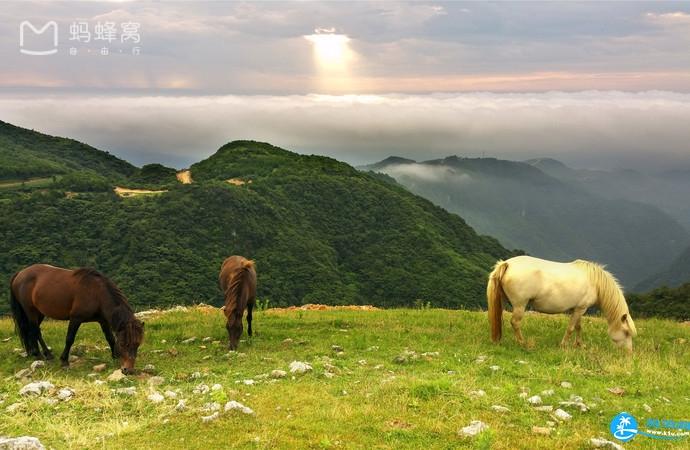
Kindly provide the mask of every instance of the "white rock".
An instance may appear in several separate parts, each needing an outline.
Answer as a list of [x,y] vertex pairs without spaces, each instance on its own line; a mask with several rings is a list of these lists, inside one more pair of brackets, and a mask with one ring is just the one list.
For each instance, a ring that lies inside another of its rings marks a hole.
[[220,415],[219,412],[214,412],[213,414],[206,416],[202,416],[201,418],[203,423],[207,423],[218,419]]
[[209,389],[208,385],[202,383],[195,387],[193,391],[194,394],[199,394],[201,395],[206,394],[210,391],[210,387]]
[[164,393],[165,397],[170,398],[177,398],[177,392],[169,390],[166,390]]
[[222,389],[222,385],[217,383],[211,386],[211,390],[213,391],[217,391]]
[[573,387],[572,383],[565,381],[564,381],[560,383],[560,385],[562,388],[571,389]]
[[553,389],[549,389],[541,392],[541,396],[546,397],[551,396],[555,394],[555,392]]
[[526,392],[522,392],[518,394],[518,397],[524,399],[525,399],[530,395]]
[[59,400],[66,401],[70,400],[74,395],[74,391],[70,388],[63,388],[58,391],[57,397]]
[[492,405],[491,408],[493,411],[500,412],[510,412],[510,409],[504,406],[498,405]]
[[572,419],[572,415],[571,415],[565,411],[559,408],[554,411],[554,416],[558,419],[563,421],[567,421]]
[[112,372],[107,378],[108,381],[115,382],[119,381],[125,378],[125,375],[120,368]]
[[0,450],[45,450],[45,448],[38,438],[27,436],[22,436],[20,437],[12,438],[0,437]]
[[533,426],[531,431],[535,434],[546,435],[550,435],[553,430],[551,427],[545,427]]
[[102,380],[95,380],[94,383],[94,385],[102,385],[106,384],[106,382]]
[[312,366],[307,363],[299,361],[294,361],[289,364],[289,369],[291,373],[296,374],[303,374],[307,372],[312,370]]
[[235,410],[239,411],[245,414],[250,414],[248,415],[254,414],[254,411],[250,408],[236,401],[232,400],[232,401],[227,402],[224,407],[224,411],[229,412],[227,411]]
[[270,374],[271,378],[284,378],[287,374],[287,372],[283,370],[275,369],[277,370],[272,370]]
[[204,337],[202,340],[202,342],[207,342],[212,341],[212,337],[206,336],[208,337]]
[[15,373],[15,378],[17,379],[21,379],[29,376],[30,374],[31,376],[32,370],[29,368],[24,368],[26,369],[22,369]]
[[605,448],[615,450],[625,450],[624,447],[614,442],[601,438],[591,438],[590,441],[591,445],[596,448]]
[[154,377],[150,377],[148,380],[149,385],[153,386],[157,386],[162,384],[165,383],[165,378],[160,376],[152,376]]
[[180,412],[186,409],[186,400],[182,399],[180,399],[175,407],[175,410],[179,412]]
[[523,360],[517,360],[516,362],[519,364],[523,365],[527,365],[529,363]]
[[101,372],[106,369],[106,364],[104,363],[96,365],[95,364],[92,368],[93,371],[96,372]]
[[241,382],[245,385],[252,385],[256,384],[255,380],[251,379],[246,379]]
[[643,404],[643,408],[644,408],[646,412],[652,412],[652,408],[648,405],[647,404]]
[[543,406],[539,406],[532,408],[536,411],[543,412],[552,412],[553,410],[553,406],[549,405],[544,405]]
[[201,378],[201,373],[197,371],[195,372],[193,372],[190,377],[193,379],[197,379]]
[[527,402],[532,405],[540,405],[542,404],[542,400],[540,396],[538,395],[534,395],[534,396],[527,398]]
[[480,398],[485,396],[486,394],[487,393],[483,390],[479,389],[480,390],[474,390],[469,392],[468,395],[473,398]]
[[193,343],[196,339],[196,337],[191,337],[182,341],[183,344],[189,344]]
[[221,407],[220,403],[214,402],[211,402],[204,404],[202,408],[202,411],[207,412],[211,412],[220,411]]
[[489,367],[491,371],[496,371],[500,370],[500,366],[496,365],[493,365]]
[[47,381],[39,381],[35,382],[29,383],[20,389],[19,394],[24,396],[29,395],[40,395],[45,392],[54,388],[53,384]]
[[142,370],[143,372],[148,373],[154,373],[156,369],[154,365],[152,364],[146,364]]
[[9,405],[5,408],[6,412],[11,413],[12,413],[22,408],[23,404],[18,402],[17,402],[10,405]]
[[360,366],[364,366],[367,365],[367,361],[363,359],[361,360],[359,360],[358,363]]
[[125,387],[123,388],[119,388],[114,390],[115,393],[118,394],[132,396],[136,395],[137,392],[135,387]]
[[148,400],[156,404],[163,402],[166,399],[163,395],[158,392],[153,392],[147,396]]
[[41,360],[37,360],[33,362],[32,363],[30,367],[33,372],[39,368],[45,367],[46,364],[45,361]]
[[458,433],[462,436],[473,437],[488,429],[488,425],[478,420],[474,420],[467,426],[462,428]]

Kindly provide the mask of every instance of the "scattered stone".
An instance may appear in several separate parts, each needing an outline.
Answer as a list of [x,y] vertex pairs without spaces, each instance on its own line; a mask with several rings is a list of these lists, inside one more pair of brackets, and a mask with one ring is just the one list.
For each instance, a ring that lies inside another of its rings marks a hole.
[[112,372],[107,378],[107,380],[111,382],[115,382],[120,381],[125,378],[125,375],[120,368]]
[[539,406],[532,408],[536,411],[543,412],[552,412],[553,410],[553,406],[549,405],[544,405],[543,406]]
[[214,413],[208,416],[202,416],[201,418],[203,423],[207,423],[218,419],[220,415],[219,412],[214,412]]
[[67,401],[71,399],[74,396],[75,392],[70,388],[63,388],[58,391],[57,396],[58,399],[63,401]]
[[480,398],[486,396],[486,392],[484,390],[478,389],[480,390],[474,390],[469,392],[468,395],[472,398]]
[[69,355],[68,360],[71,363],[78,361],[79,357],[75,355]]
[[373,346],[369,347],[366,351],[375,351],[379,350],[379,346]]
[[495,372],[496,371],[500,370],[500,366],[496,365],[493,365],[489,367],[490,369],[491,370]]
[[118,388],[113,391],[117,394],[132,396],[136,395],[137,392],[135,387],[129,386],[131,387]]
[[560,384],[561,387],[567,389],[571,389],[573,387],[572,383],[566,381],[562,381]]
[[329,379],[333,378],[335,375],[334,373],[330,372],[324,372],[323,376]]
[[563,421],[567,421],[572,419],[572,415],[563,410],[559,408],[554,411],[554,416],[558,419]]
[[102,380],[95,380],[93,384],[98,386],[106,384],[106,382]]
[[222,385],[217,383],[215,384],[213,384],[211,388],[212,391],[217,391],[222,389]]
[[591,445],[596,448],[602,448],[614,450],[625,450],[623,446],[614,442],[601,438],[591,438],[590,441]]
[[648,405],[647,404],[643,404],[643,407],[646,412],[652,412],[652,408]]
[[149,385],[153,386],[157,386],[162,384],[166,381],[164,377],[158,376],[152,376],[154,377],[150,377],[148,380]]
[[437,357],[441,354],[437,351],[434,351],[430,352],[423,352],[421,356],[429,358],[433,357]]
[[585,412],[589,411],[589,407],[583,402],[581,397],[577,396],[571,396],[571,400],[569,401],[563,401],[559,403],[560,406],[565,407],[571,407],[578,408],[581,412]]
[[6,412],[11,413],[15,412],[22,408],[23,406],[23,404],[19,402],[17,402],[10,405],[9,405],[5,408]]
[[52,398],[42,397],[41,400],[44,403],[50,406],[52,406],[56,405],[59,401],[59,400]]
[[534,395],[534,396],[527,398],[527,402],[532,405],[540,405],[542,404],[542,400],[540,396],[538,395]]
[[610,388],[606,389],[611,393],[618,396],[623,396],[625,392],[625,391],[623,388],[619,387],[612,387],[614,388]]
[[202,342],[208,342],[212,341],[212,337],[207,336],[202,339]]
[[93,371],[98,373],[103,371],[105,370],[107,366],[106,363],[101,363],[103,364],[94,365],[92,368]]
[[344,352],[344,350],[342,346],[338,345],[332,345],[331,348],[333,352],[337,353]]
[[523,365],[527,365],[529,363],[523,360],[517,360],[516,363]]
[[45,361],[41,360],[37,360],[33,362],[32,362],[30,367],[33,372],[39,368],[43,368],[46,364]]
[[182,399],[180,399],[175,407],[175,410],[179,412],[184,411],[186,408],[186,400]]
[[193,391],[194,394],[202,395],[206,394],[210,391],[210,387],[209,389],[208,385],[202,383],[195,387]]
[[25,378],[32,374],[32,370],[29,368],[24,368],[26,369],[22,369],[15,373],[15,377],[16,379],[20,379]]
[[504,406],[498,405],[492,405],[491,408],[493,411],[498,412],[504,413],[506,412],[510,412],[510,409]]
[[211,412],[220,411],[221,406],[219,403],[215,402],[209,402],[211,403],[207,403],[202,407],[202,411],[207,412]]
[[149,374],[151,374],[155,373],[156,369],[154,365],[152,364],[146,364],[142,370],[142,372]]
[[480,364],[484,363],[487,359],[488,357],[485,355],[480,355],[476,358],[475,362],[476,364]]
[[191,337],[180,342],[183,344],[190,344],[194,342],[197,338],[194,336],[195,337]]
[[551,396],[555,394],[555,392],[553,389],[549,389],[541,392],[541,396],[546,397]]
[[289,369],[291,373],[296,374],[303,374],[307,372],[312,370],[312,366],[306,363],[299,361],[294,361],[289,364]]
[[548,427],[533,426],[531,431],[535,434],[546,435],[550,435],[554,428]]
[[[256,383],[255,380],[251,379],[246,379],[241,381],[241,383],[245,385],[254,385]],[[240,381],[236,382],[239,383],[239,382]]]
[[482,432],[487,430],[489,428],[488,425],[478,420],[475,420],[470,422],[468,426],[462,428],[458,433],[459,435],[467,437],[472,437],[476,436]]
[[236,410],[241,412],[245,414],[251,415],[255,412],[250,408],[236,401],[232,400],[232,401],[227,402],[224,407],[224,411],[227,412],[232,410]]
[[361,360],[359,360],[358,363],[360,366],[364,366],[367,365],[367,361],[363,359]]
[[289,338],[287,338],[282,341],[282,343],[285,345],[289,345],[293,343],[294,342],[293,339]]
[[155,404],[157,404],[162,402],[166,399],[163,395],[158,392],[154,392],[150,394],[149,394],[147,398],[152,402]]
[[20,437],[12,438],[0,437],[0,450],[45,450],[45,448],[38,438],[27,436],[22,436]]
[[277,379],[286,377],[287,373],[286,371],[277,369],[276,370],[272,370],[270,374],[271,378]]
[[167,390],[164,392],[164,396],[172,399],[177,398],[177,392],[169,390]]
[[25,386],[20,389],[19,394],[23,396],[32,395],[40,395],[49,390],[53,389],[54,385],[47,381],[37,381],[39,382],[34,382],[26,384]]
[[527,392],[522,392],[518,394],[518,397],[523,399],[527,399],[529,395],[529,393]]
[[393,362],[399,364],[405,364],[411,361],[413,361],[417,360],[419,356],[418,355],[415,351],[405,350],[404,352],[397,356],[393,359]]
[[197,371],[191,374],[190,378],[194,379],[198,379],[201,378],[201,373]]

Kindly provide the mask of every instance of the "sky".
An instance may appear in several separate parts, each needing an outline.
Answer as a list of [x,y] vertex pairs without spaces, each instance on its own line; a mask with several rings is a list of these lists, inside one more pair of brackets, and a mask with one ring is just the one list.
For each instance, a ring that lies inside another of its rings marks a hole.
[[[397,155],[422,160],[455,154],[520,159],[552,156],[579,167],[664,169],[690,163],[690,2],[169,2],[2,2],[0,19],[0,120],[58,135],[75,138],[138,163],[161,162],[182,168],[210,154],[223,144],[234,139],[260,139],[298,152],[324,154],[358,165]],[[58,44],[53,43],[52,27],[37,33],[52,20],[57,30]],[[47,56],[20,52],[57,50]]]

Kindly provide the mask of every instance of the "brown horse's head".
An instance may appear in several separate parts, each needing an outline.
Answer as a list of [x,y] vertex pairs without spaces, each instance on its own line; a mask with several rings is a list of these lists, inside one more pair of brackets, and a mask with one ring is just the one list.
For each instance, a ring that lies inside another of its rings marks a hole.
[[130,320],[124,323],[120,329],[116,331],[117,340],[117,344],[121,361],[122,371],[125,374],[133,372],[138,349],[143,340],[144,332],[144,324],[132,315]]

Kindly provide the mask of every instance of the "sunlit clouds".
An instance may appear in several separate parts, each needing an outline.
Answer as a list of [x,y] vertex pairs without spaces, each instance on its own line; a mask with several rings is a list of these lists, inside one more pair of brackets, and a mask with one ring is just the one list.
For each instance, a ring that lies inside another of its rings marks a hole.
[[351,40],[347,35],[335,33],[335,29],[317,28],[313,34],[304,36],[307,41],[312,44],[314,61],[317,74],[317,83],[320,90],[327,90],[332,89],[336,91],[346,91],[349,89],[354,88],[351,70],[351,65],[355,58],[355,54],[350,48],[349,44]]

